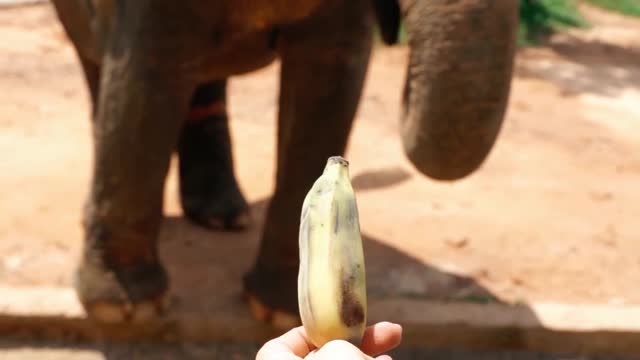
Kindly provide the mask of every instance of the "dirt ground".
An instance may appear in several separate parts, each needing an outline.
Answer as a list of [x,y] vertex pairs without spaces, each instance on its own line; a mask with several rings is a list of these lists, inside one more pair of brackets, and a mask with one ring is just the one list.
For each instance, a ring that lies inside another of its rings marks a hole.
[[[432,269],[468,277],[504,301],[540,301],[623,304],[640,303],[640,214],[640,22],[586,8],[594,28],[556,36],[548,47],[520,51],[507,119],[495,149],[480,170],[468,178],[452,183],[435,182],[418,174],[403,156],[397,130],[400,98],[407,52],[403,47],[376,49],[348,153],[359,202],[362,228],[367,237]],[[81,248],[80,212],[88,186],[92,155],[88,99],[79,65],[49,5],[0,10],[0,153],[5,154],[0,162],[0,286],[69,286],[71,274]],[[230,105],[236,166],[241,186],[253,206],[258,208],[256,228],[261,224],[262,205],[269,198],[273,183],[278,63],[265,69],[231,80]],[[391,268],[376,275],[400,296],[430,292],[433,286],[418,266],[399,274]],[[180,218],[174,162],[166,188],[165,210],[170,224]],[[257,229],[232,238],[248,244],[244,253],[236,254],[248,263],[254,258]],[[204,231],[183,223],[181,230],[197,238]],[[385,260],[383,255],[367,261]]]

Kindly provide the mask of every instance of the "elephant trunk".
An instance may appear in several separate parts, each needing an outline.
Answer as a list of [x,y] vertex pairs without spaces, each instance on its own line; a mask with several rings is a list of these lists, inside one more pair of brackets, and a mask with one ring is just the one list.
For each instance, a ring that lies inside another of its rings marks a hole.
[[440,180],[455,180],[468,175],[477,169],[488,155],[500,130],[509,96],[518,24],[518,0],[513,0],[399,0],[409,40],[410,57],[403,97],[401,132],[405,153],[416,168],[429,177]]

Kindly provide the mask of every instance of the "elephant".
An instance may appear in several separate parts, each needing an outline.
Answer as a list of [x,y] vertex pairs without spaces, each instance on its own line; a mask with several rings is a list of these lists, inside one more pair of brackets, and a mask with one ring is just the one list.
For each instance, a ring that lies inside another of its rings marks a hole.
[[180,201],[185,217],[210,230],[241,231],[252,221],[247,202],[236,181],[226,105],[227,82],[230,77],[245,74],[280,60],[275,186],[267,211],[257,256],[242,279],[243,289],[258,320],[297,319],[298,220],[293,214],[299,213],[303,199],[330,156],[344,155],[361,95],[378,29],[384,44],[396,45],[401,27],[406,29],[409,54],[398,129],[407,159],[422,175],[440,181],[456,181],[476,171],[488,156],[501,129],[509,98],[518,24],[518,0],[243,0],[229,1],[203,0],[53,0],[54,10],[74,48],[90,95],[94,160],[91,181],[82,216],[83,252],[74,275],[74,288],[88,316],[100,322],[119,323],[152,319],[166,313],[170,279],[158,255],[157,240],[163,215],[163,190],[172,154],[178,155]]

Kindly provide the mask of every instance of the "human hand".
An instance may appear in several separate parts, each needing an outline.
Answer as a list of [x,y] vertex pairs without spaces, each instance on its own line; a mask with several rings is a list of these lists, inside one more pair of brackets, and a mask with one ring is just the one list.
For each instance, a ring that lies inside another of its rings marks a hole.
[[[338,340],[331,341],[318,349],[312,344],[302,326],[294,328],[277,338],[271,340],[264,344],[256,356],[256,360],[300,360],[304,359],[323,360],[372,360],[374,356],[392,349],[399,345],[402,335],[402,329],[400,325],[387,322],[380,322],[366,328],[360,348],[357,347],[346,341]],[[392,360],[387,354],[374,358],[378,360]]]

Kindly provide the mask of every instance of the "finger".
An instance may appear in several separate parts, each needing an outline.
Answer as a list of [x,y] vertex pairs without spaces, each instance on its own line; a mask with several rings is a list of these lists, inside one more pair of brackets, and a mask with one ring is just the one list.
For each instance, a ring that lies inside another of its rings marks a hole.
[[334,340],[327,343],[313,353],[312,360],[374,360],[373,358],[361,352],[362,351],[352,344],[343,340]]
[[388,351],[396,347],[400,344],[402,336],[402,328],[400,325],[389,322],[380,322],[366,328],[360,348],[365,353],[373,356]]
[[376,357],[375,360],[392,360],[392,358],[388,355],[383,355]]
[[[267,342],[260,350],[255,360],[287,359],[300,359],[305,357],[309,352],[315,348],[309,340],[303,327],[301,326],[292,329],[280,336]],[[274,356],[273,354],[280,354],[280,356],[284,354],[289,354],[291,357],[283,357]]]
[[268,351],[261,349],[256,356],[256,360],[303,360],[303,359],[289,352],[274,352]]

